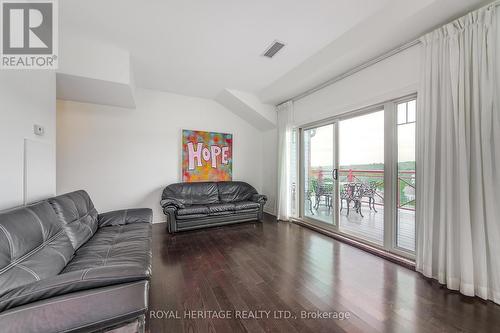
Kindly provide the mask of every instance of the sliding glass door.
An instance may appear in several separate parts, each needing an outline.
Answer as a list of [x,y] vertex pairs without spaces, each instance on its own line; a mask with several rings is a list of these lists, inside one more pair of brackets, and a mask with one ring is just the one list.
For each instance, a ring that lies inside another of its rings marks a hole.
[[335,196],[333,175],[333,171],[335,163],[335,150],[334,143],[335,129],[334,124],[327,124],[327,125],[305,129],[302,133],[302,154],[303,166],[302,171],[303,187],[302,204],[304,216],[313,220],[331,225],[335,225]]
[[300,130],[300,217],[307,221],[321,226],[350,237],[393,252],[411,257],[415,247],[415,185],[416,177],[415,144],[416,98],[395,101],[391,101],[366,111],[361,111],[351,115],[344,115],[315,126],[305,127]]
[[339,154],[339,179],[340,195],[339,230],[345,233],[382,246],[384,241],[384,110],[377,111],[344,120],[338,121],[339,134],[338,138]]

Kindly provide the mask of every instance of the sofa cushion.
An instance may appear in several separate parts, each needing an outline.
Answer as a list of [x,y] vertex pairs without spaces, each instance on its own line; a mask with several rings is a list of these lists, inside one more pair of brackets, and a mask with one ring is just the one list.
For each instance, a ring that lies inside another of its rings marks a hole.
[[141,208],[137,209],[129,209],[112,211],[104,213],[98,215],[98,219],[99,227],[111,226],[138,223],[152,223],[152,218],[153,216],[152,209],[148,208]]
[[4,294],[0,298],[0,312],[15,307],[49,298],[84,290],[92,289],[124,283],[144,280],[148,278],[149,271],[137,265],[122,265],[120,266],[108,266],[89,268],[82,270],[60,274],[54,277],[44,279],[26,285],[20,286]]
[[98,229],[97,233],[75,253],[74,257],[63,271],[63,273],[88,269],[97,267],[112,266],[135,266],[148,272],[149,277],[151,269],[151,224],[140,223],[138,224],[131,224],[105,227]]
[[176,200],[186,206],[195,205],[205,205],[219,202],[219,196],[217,183],[213,182],[199,182],[195,183],[183,183],[171,184],[164,189],[162,196],[162,200],[169,199],[171,198]]
[[207,214],[209,213],[209,209],[207,206],[201,205],[193,205],[191,206],[186,206],[186,208],[181,209],[177,210],[177,215],[179,216],[190,215]]
[[247,183],[243,182],[233,181],[229,181],[227,182],[218,182],[217,184],[219,192],[219,198],[220,202],[224,202],[225,203],[230,202],[247,201],[251,200],[252,196],[258,192],[253,187]]
[[59,274],[71,259],[74,253],[71,242],[50,205],[46,202],[41,202],[33,205],[5,212],[0,215],[0,295],[14,288]]
[[244,210],[258,209],[260,208],[260,204],[256,202],[250,201],[239,201],[241,202],[236,202],[234,203],[236,212],[237,211]]
[[48,200],[59,218],[72,243],[75,250],[84,244],[96,231],[98,227],[98,214],[88,194],[84,190],[78,191],[62,195]]
[[234,212],[235,208],[235,205],[232,203],[222,203],[218,204],[212,204],[207,206],[209,211],[209,215],[217,215],[221,213],[230,213]]

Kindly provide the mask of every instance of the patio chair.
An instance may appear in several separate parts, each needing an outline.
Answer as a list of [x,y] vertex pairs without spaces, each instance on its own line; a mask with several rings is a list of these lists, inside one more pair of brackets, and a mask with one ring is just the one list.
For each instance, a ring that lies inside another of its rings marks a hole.
[[377,214],[377,211],[375,207],[375,201],[376,189],[375,185],[363,183],[361,191],[362,191],[362,197],[364,197],[368,198],[369,209],[371,210],[373,209]]
[[340,191],[340,211],[344,210],[343,209],[343,202],[345,199],[347,206],[348,211],[349,209],[350,197],[348,193],[348,186],[345,186],[349,184],[344,184]]
[[317,190],[315,194],[315,202],[314,209],[317,210],[321,204],[322,198],[324,199],[324,204],[328,209],[329,213],[332,207],[332,186],[329,186],[325,184],[321,184],[323,185],[318,185]]
[[343,185],[343,189],[341,192],[341,211],[343,208],[343,200],[345,200],[347,204],[347,216],[349,216],[350,210],[350,201],[354,202],[354,210],[362,216],[360,217],[364,217],[361,211],[361,200],[363,196],[363,192],[362,189],[363,187],[361,183],[347,183]]

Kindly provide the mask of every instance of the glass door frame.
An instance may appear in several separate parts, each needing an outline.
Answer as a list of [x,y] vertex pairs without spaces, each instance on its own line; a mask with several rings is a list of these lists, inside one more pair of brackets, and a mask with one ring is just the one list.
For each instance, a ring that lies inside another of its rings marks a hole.
[[300,127],[298,132],[299,140],[297,140],[299,147],[298,151],[299,171],[299,214],[300,218],[310,223],[320,226],[320,227],[330,229],[338,232],[338,227],[339,217],[338,208],[339,204],[337,198],[338,192],[338,181],[334,180],[332,174],[333,184],[333,191],[332,196],[333,200],[332,213],[332,223],[328,223],[319,219],[316,219],[310,216],[306,216],[305,211],[305,183],[304,174],[305,170],[304,151],[304,147],[303,143],[304,137],[304,131],[313,129],[324,126],[333,125],[333,140],[332,144],[333,150],[333,160],[332,162],[333,170],[338,169],[338,150],[336,144],[338,141],[338,120],[333,121],[324,121],[311,124],[305,127]]
[[[354,111],[344,113],[298,127],[298,138],[297,142],[299,146],[297,150],[299,167],[298,168],[299,190],[298,196],[299,208],[299,219],[304,222],[315,225],[356,241],[412,260],[415,258],[415,253],[397,246],[397,177],[398,167],[397,163],[398,157],[397,115],[397,104],[417,98],[416,92],[403,97],[391,100]],[[334,155],[333,168],[339,170],[338,125],[340,121],[376,112],[384,110],[384,189],[384,238],[382,246],[371,241],[342,232],[339,228],[340,219],[339,204],[339,180],[334,180],[334,198],[332,218],[334,223],[329,224],[317,219],[305,216],[304,197],[304,174],[305,168],[303,155],[304,151],[303,142],[305,130],[333,124],[334,128],[333,157]]]

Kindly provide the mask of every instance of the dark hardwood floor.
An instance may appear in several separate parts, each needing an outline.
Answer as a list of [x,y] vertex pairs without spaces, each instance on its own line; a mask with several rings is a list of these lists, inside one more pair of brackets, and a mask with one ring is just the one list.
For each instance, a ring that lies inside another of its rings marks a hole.
[[[147,317],[149,332],[329,332],[500,332],[500,306],[474,298],[466,297],[446,289],[413,271],[295,224],[278,222],[268,214],[264,223],[249,223],[167,235],[165,223],[153,226],[153,275],[150,294],[150,307]],[[300,319],[303,311],[310,316],[321,310],[333,317],[350,315],[349,319]],[[195,319],[192,312],[187,316],[185,311],[207,311],[195,314],[208,319]],[[243,318],[244,315],[259,316],[263,318]],[[230,318],[215,318],[225,315]],[[279,314],[288,318],[279,318]],[[181,317],[165,319],[174,316]]]

